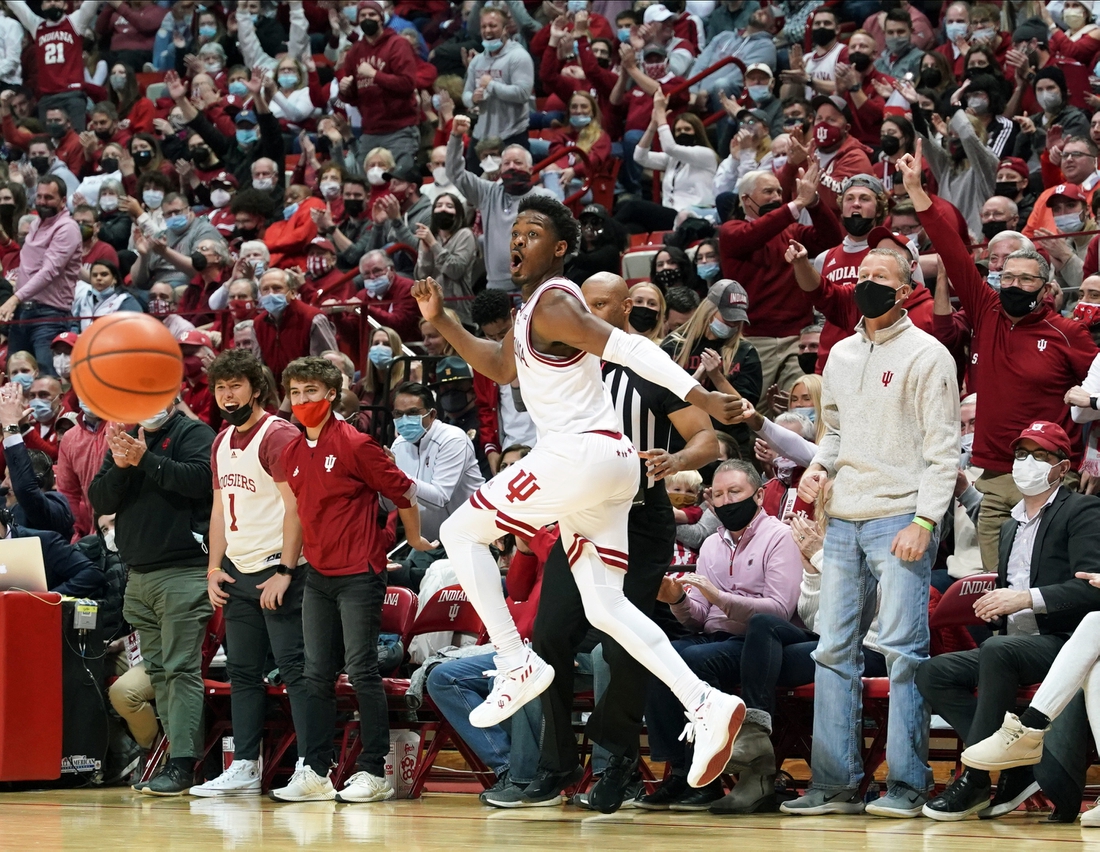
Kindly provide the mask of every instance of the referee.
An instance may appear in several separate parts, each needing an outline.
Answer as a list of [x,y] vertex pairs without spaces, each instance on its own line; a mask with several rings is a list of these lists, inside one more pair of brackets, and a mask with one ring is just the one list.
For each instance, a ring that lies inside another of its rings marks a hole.
[[[602,373],[626,435],[647,460],[640,474],[639,492],[629,517],[629,566],[624,585],[625,596],[646,615],[651,615],[662,580],[672,561],[676,523],[662,479],[680,470],[695,469],[717,459],[719,446],[708,415],[625,367],[605,362]],[[545,722],[539,772],[527,791],[527,798],[544,800],[579,780],[578,754],[572,727],[573,656],[588,630],[580,597],[559,542],[544,567],[543,591],[534,628],[533,649],[556,669],[554,684],[541,696]],[[636,765],[648,677],[647,670],[613,641],[604,636],[603,653],[611,672],[611,681],[587,723],[590,738],[609,752],[608,764],[599,781],[589,792],[588,805],[607,814],[619,809]],[[614,327],[636,334],[627,321],[632,305],[625,279],[610,273],[597,273],[581,287],[591,311]],[[685,447],[677,453],[668,453],[674,427]]]

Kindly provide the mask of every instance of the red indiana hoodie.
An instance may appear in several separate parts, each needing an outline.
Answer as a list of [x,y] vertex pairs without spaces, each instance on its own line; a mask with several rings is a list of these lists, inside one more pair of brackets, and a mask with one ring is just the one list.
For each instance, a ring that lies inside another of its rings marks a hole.
[[[357,95],[353,100],[362,115],[362,130],[364,134],[377,135],[386,134],[417,125],[419,121],[419,106],[416,99],[415,82],[417,71],[416,58],[408,41],[389,28],[384,28],[378,40],[372,44],[362,37],[353,45],[336,75],[339,80],[349,76],[354,79]],[[364,60],[378,70],[372,80],[360,79],[357,69]]]

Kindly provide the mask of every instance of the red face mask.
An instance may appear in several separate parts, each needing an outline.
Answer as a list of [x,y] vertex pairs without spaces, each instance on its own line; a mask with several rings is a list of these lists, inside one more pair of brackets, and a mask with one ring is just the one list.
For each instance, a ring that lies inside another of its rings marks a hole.
[[316,255],[307,257],[307,271],[310,277],[314,279],[319,279],[328,273],[331,268],[331,263],[328,258]]
[[302,424],[308,428],[314,428],[320,425],[328,414],[331,408],[330,400],[326,399],[292,405],[292,412]]
[[818,122],[813,129],[813,137],[819,149],[828,150],[841,143],[842,131],[838,128],[824,122]]
[[1073,317],[1090,327],[1099,322],[1100,322],[1100,304],[1078,303],[1075,307],[1073,313]]
[[188,355],[183,358],[184,372],[186,377],[191,380],[197,379],[203,373],[203,365],[201,359],[196,355]]
[[228,302],[228,309],[234,321],[239,322],[254,318],[256,311],[255,306],[255,302],[251,300],[235,301]]

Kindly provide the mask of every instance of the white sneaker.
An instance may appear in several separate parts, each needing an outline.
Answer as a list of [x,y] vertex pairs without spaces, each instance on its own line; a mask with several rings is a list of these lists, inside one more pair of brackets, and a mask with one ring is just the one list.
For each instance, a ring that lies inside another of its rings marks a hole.
[[344,788],[335,794],[336,801],[343,802],[365,803],[383,801],[393,798],[395,794],[394,789],[388,785],[385,778],[376,776],[364,771],[351,775]]
[[510,717],[524,705],[538,696],[550,686],[554,678],[554,669],[530,649],[526,649],[523,663],[507,671],[486,671],[486,676],[495,676],[494,686],[485,701],[470,712],[469,721],[475,727],[488,728],[499,724]]
[[295,770],[287,786],[271,791],[270,795],[275,801],[294,802],[329,801],[335,799],[336,792],[328,776],[322,777],[305,764],[304,758],[299,758],[296,764]]
[[1081,817],[1081,823],[1082,827],[1100,827],[1100,800],[1098,800],[1095,806],[1084,813]]
[[191,795],[200,797],[249,796],[261,794],[261,783],[258,761],[242,760],[234,760],[221,775],[200,785],[192,786],[189,791]]
[[700,705],[693,710],[685,713],[689,721],[680,737],[694,743],[693,759],[688,775],[688,782],[691,787],[699,788],[711,783],[722,773],[731,756],[735,742],[746,713],[746,704],[738,697],[728,695],[714,688],[706,690]]
[[990,736],[964,750],[960,758],[966,766],[986,770],[1002,770],[1022,766],[1038,764],[1042,759],[1045,730],[1028,728],[1022,725],[1018,717],[1010,712],[1006,712],[1002,726]]

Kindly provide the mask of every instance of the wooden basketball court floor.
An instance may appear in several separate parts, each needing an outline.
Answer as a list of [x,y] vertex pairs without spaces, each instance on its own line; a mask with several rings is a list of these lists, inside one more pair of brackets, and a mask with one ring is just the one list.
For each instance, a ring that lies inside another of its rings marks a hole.
[[155,799],[121,788],[105,789],[8,793],[0,795],[0,850],[27,850],[188,852],[192,850],[259,850],[382,848],[395,852],[482,850],[600,850],[604,852],[719,852],[723,850],[788,850],[792,852],[835,852],[853,850],[886,850],[892,852],[1043,852],[1076,847],[1100,852],[1100,829],[1045,824],[1045,815],[1018,812],[999,820],[938,823],[925,819],[891,820],[868,817],[792,817],[775,814],[727,818],[703,814],[677,814],[629,810],[610,815],[593,814],[569,806],[503,811],[481,806],[472,794],[426,794],[421,800],[351,805],[332,802],[279,804],[265,798],[233,799]]

